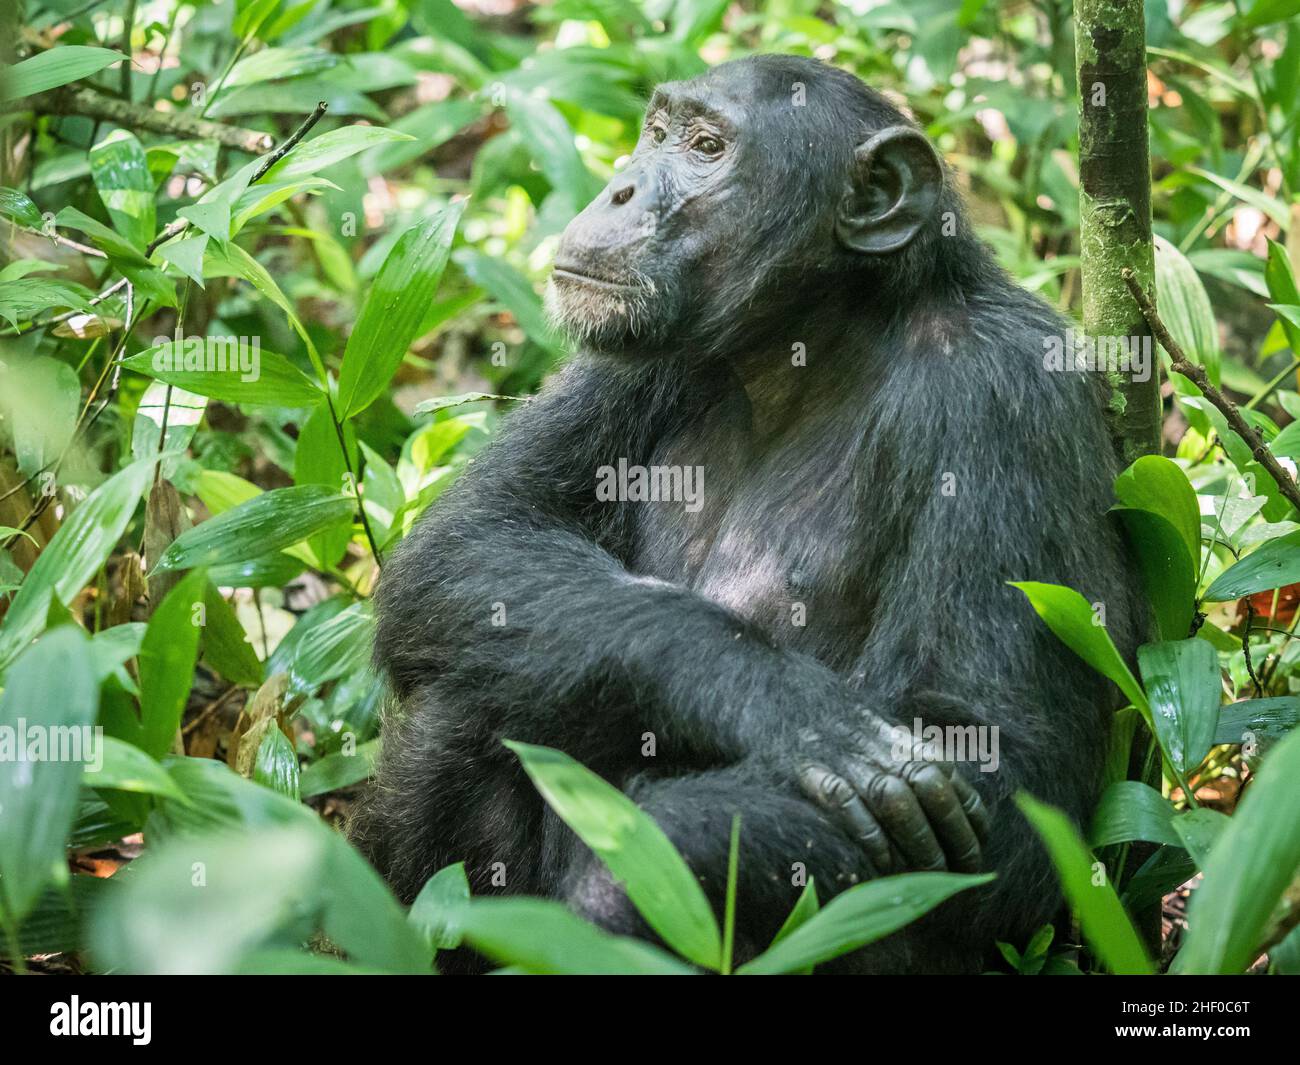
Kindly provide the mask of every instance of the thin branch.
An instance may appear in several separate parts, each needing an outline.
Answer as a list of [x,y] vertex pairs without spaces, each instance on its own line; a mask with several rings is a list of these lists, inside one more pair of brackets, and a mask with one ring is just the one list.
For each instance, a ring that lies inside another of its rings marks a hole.
[[277,163],[300,142],[305,135],[324,117],[328,107],[327,101],[319,101],[315,109],[290,137],[286,140],[268,156],[263,161],[251,179],[249,184],[254,184],[258,181]]
[[215,140],[223,146],[237,149],[253,155],[261,155],[271,150],[274,140],[271,134],[229,125],[181,112],[161,112],[146,104],[139,104],[106,96],[88,87],[59,89],[33,97],[22,104],[23,109],[32,109],[42,114],[76,115],[109,122],[122,127],[162,134],[176,138],[192,138]]
[[1269,474],[1285,498],[1300,512],[1300,489],[1293,478],[1277,461],[1257,431],[1241,414],[1236,405],[1212,384],[1203,368],[1191,362],[1161,320],[1149,296],[1143,291],[1130,269],[1125,268],[1121,272],[1124,281],[1154,334],[1171,358],[1171,369],[1194,382],[1208,401],[1223,414],[1229,425],[1250,447],[1254,458]]

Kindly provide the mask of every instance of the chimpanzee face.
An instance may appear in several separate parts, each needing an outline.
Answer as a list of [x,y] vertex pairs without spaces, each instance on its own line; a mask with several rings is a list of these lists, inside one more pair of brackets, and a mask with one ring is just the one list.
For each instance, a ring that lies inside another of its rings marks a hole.
[[693,80],[660,85],[651,99],[638,143],[627,165],[569,225],[561,238],[546,296],[551,317],[588,350],[645,352],[719,350],[743,307],[751,320],[756,307],[801,300],[846,260],[891,254],[908,244],[933,207],[943,180],[939,163],[927,141],[897,113],[856,79],[810,60],[758,57],[723,65]]
[[560,242],[547,295],[551,315],[578,340],[597,350],[617,350],[642,343],[653,347],[666,340],[689,341],[688,337],[668,337],[682,318],[686,303],[707,298],[707,283],[701,284],[699,268],[737,235],[756,205],[745,202],[740,180],[756,165],[746,140],[746,110],[755,106],[713,85],[706,76],[690,82],[667,84],[656,90],[648,108],[638,144],[628,162],[594,201],[569,224]]

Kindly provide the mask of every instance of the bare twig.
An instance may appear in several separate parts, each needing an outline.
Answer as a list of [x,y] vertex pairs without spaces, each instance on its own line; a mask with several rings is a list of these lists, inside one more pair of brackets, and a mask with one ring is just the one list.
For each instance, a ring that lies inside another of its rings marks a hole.
[[288,138],[265,159],[251,178],[250,184],[256,183],[277,163],[302,140],[302,139],[325,115],[328,105],[326,101],[320,101],[310,116],[296,129],[292,135]]
[[195,138],[216,141],[226,147],[234,148],[256,156],[271,151],[274,141],[271,134],[233,126],[181,112],[161,112],[145,104],[138,104],[104,95],[89,87],[56,89],[21,102],[18,106],[45,114],[78,115],[132,129],[158,133],[177,138]]
[[1191,362],[1161,320],[1152,301],[1137,282],[1131,270],[1126,268],[1121,272],[1124,281],[1155,336],[1171,357],[1171,369],[1193,381],[1208,401],[1223,414],[1229,425],[1250,447],[1254,458],[1269,474],[1285,498],[1300,512],[1300,489],[1287,471],[1280,465],[1256,430],[1241,414],[1236,405],[1212,384],[1203,368]]

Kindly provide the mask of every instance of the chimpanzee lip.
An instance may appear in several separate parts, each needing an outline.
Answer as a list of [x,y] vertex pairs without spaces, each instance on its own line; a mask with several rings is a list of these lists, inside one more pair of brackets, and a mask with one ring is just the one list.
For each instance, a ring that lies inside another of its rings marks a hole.
[[554,268],[553,274],[563,280],[568,280],[596,286],[624,291],[632,289],[632,285],[592,274],[586,271],[577,269],[571,266],[562,266],[558,264]]

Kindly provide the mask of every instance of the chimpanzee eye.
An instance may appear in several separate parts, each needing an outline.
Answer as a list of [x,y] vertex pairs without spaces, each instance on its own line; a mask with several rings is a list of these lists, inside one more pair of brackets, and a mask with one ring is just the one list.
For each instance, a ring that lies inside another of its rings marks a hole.
[[694,150],[703,154],[713,156],[721,153],[723,148],[722,142],[717,138],[710,136],[704,136],[696,139],[692,146]]

